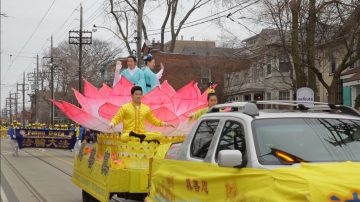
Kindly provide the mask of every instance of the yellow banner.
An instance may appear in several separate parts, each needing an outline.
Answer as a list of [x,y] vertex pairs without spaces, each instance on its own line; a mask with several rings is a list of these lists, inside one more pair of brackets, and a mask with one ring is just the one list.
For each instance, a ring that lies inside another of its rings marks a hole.
[[0,137],[3,138],[7,138],[7,132],[8,128],[6,127],[1,126],[0,129]]
[[74,169],[72,179],[73,182],[88,193],[102,202],[109,201],[110,193],[147,193],[148,183],[148,169],[129,169],[119,166],[112,161],[111,157],[112,151],[110,147],[104,149],[103,160],[97,160],[96,158],[99,148],[96,144],[91,146],[83,144],[83,145],[78,154],[74,160]]
[[345,162],[341,163],[303,164],[299,167],[286,167],[269,170],[246,168],[221,168],[214,164],[172,160],[154,159],[152,165],[150,194],[146,201],[176,202],[179,201],[196,202],[200,201],[249,202],[286,202],[290,201],[299,202],[309,201],[316,202],[360,202],[360,163]]

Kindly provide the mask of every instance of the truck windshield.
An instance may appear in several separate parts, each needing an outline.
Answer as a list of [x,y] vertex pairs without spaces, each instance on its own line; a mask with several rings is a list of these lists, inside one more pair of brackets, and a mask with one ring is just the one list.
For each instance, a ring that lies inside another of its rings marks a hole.
[[264,119],[254,120],[252,124],[254,133],[255,145],[259,162],[265,165],[274,165],[289,164],[283,158],[279,158],[274,151],[282,151],[285,153],[307,162],[330,162],[353,161],[360,161],[360,120],[344,119],[307,118],[280,118],[278,119]]

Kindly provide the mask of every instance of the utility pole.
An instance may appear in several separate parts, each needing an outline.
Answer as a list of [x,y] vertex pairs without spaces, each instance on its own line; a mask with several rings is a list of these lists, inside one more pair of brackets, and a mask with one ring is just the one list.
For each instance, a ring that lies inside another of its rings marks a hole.
[[9,106],[10,112],[9,110],[10,123],[12,123],[12,94],[10,91],[9,96],[9,102],[10,108]]
[[27,94],[30,96],[31,100],[31,121],[36,122],[37,120],[37,103],[39,87],[39,58],[37,54],[36,61],[36,67],[33,72],[29,72],[28,75],[28,80],[31,84],[31,90],[32,90],[30,94]]
[[[0,1],[0,111],[2,111],[2,94],[1,96],[2,92],[2,74],[1,57],[2,50],[1,43],[2,39],[1,41],[2,26],[1,28],[2,22],[1,23],[2,19],[2,15],[1,10],[2,12],[1,5],[1,0]],[[0,115],[0,119],[2,122],[2,112]]]
[[23,101],[22,105],[23,103],[22,118],[22,125],[25,125],[25,71],[23,74],[22,92],[22,97]]
[[37,121],[37,100],[39,85],[39,57],[37,53],[36,71],[35,83],[36,89],[35,87],[34,103],[34,113],[35,121]]
[[78,80],[79,78],[78,84],[79,82],[78,87],[80,93],[84,92],[82,90],[82,34],[83,30],[82,32],[83,20],[83,8],[81,4],[80,5],[80,20],[79,43],[79,76]]
[[[20,84],[18,84],[16,85],[21,87],[21,90],[19,91],[22,91],[22,112],[21,114],[22,124],[25,125],[25,93],[28,89],[28,84],[25,83],[25,72],[23,72],[23,82]],[[18,88],[17,90],[19,90]]]
[[137,23],[137,52],[138,66],[140,66],[143,64],[142,51],[141,53],[142,43],[142,26],[143,14],[144,4],[144,0],[138,0],[138,11],[137,16],[138,14]]
[[15,99],[14,98],[16,94],[16,93],[9,92],[9,98],[6,98],[6,108],[9,109],[9,119],[11,124],[13,120],[12,112],[13,114],[13,104]]
[[[51,41],[50,56],[50,60],[51,76],[50,86],[51,96],[51,100],[54,100],[54,72],[53,49],[53,36],[51,36]],[[50,102],[50,108],[51,106],[50,113],[50,121],[51,125],[54,125],[54,106],[53,102]]]
[[18,87],[19,85],[17,81],[16,86],[15,101],[15,117],[16,121],[18,117],[18,96],[19,88]]
[[78,85],[78,91],[81,93],[83,93],[82,84],[82,76],[83,72],[82,67],[82,45],[88,45],[92,43],[92,32],[90,31],[84,31],[83,28],[83,8],[81,4],[80,5],[80,28],[77,32],[77,30],[73,30],[69,31],[69,44],[74,44],[79,45],[79,63],[78,80],[79,78]]

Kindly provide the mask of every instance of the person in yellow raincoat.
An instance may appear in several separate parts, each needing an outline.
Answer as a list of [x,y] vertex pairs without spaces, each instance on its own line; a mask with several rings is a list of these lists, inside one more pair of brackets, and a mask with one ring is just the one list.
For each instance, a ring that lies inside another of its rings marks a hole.
[[174,127],[173,125],[164,122],[156,118],[149,107],[141,103],[141,98],[143,94],[143,89],[139,86],[134,86],[131,90],[132,102],[124,105],[120,108],[118,112],[112,119],[109,125],[110,128],[112,128],[121,122],[123,122],[123,131],[121,137],[121,141],[128,141],[131,136],[140,138],[141,141],[149,141],[161,139],[162,135],[160,132],[147,132],[146,130],[145,121],[148,121],[155,126]]
[[210,108],[216,105],[217,105],[218,101],[217,96],[214,91],[209,91],[207,98],[208,104],[208,106],[193,113],[189,116],[189,120],[196,120],[200,118],[200,117],[208,112]]

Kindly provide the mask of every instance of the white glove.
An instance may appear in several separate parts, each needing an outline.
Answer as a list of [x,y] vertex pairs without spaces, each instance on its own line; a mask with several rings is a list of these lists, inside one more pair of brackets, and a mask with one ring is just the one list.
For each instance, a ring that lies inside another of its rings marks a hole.
[[164,67],[162,63],[160,63],[161,69],[156,75],[157,79],[160,80],[162,76],[164,71]]
[[122,68],[122,64],[121,61],[118,61],[117,60],[116,65],[114,76],[113,87],[119,82],[121,78],[121,74],[120,73]]
[[122,68],[122,64],[121,61],[117,61],[116,64],[116,71],[119,70],[119,73]]

